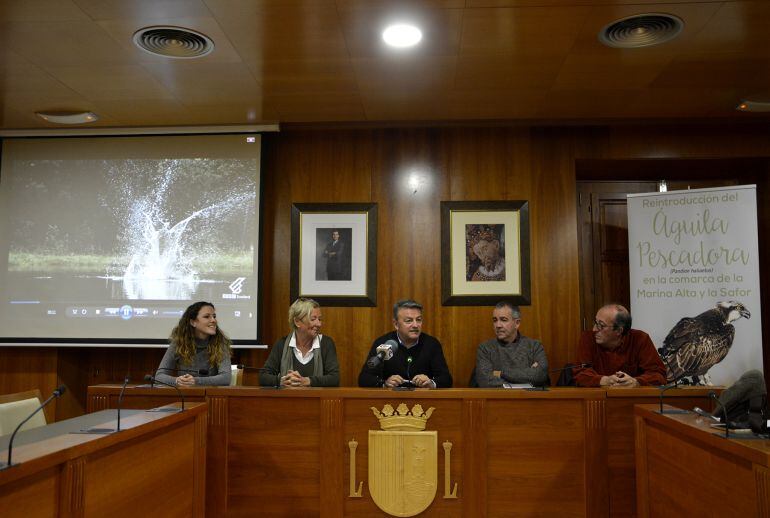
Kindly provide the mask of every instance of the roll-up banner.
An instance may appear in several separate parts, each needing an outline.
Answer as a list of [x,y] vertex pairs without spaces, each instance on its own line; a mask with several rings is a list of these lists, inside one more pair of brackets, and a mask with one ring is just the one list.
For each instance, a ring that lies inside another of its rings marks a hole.
[[749,369],[762,369],[762,349],[756,191],[755,185],[628,195],[628,214],[630,297],[633,327],[645,331],[650,335],[667,367],[669,381],[680,378],[703,384],[730,385]]

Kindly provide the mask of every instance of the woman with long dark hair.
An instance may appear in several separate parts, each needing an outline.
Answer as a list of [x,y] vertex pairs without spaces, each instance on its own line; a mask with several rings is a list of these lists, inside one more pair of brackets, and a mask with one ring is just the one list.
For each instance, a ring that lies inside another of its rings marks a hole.
[[231,340],[219,329],[214,304],[200,300],[187,308],[169,337],[170,343],[157,371],[156,378],[161,381],[179,386],[210,385],[229,385],[231,380]]

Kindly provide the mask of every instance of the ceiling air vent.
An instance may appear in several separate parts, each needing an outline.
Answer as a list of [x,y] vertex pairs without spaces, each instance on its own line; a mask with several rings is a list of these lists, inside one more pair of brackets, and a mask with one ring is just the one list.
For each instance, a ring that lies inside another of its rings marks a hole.
[[657,45],[668,41],[674,38],[683,30],[684,22],[674,15],[654,13],[656,14],[639,14],[610,23],[599,32],[599,40],[607,46],[619,48],[637,48]]
[[205,35],[186,28],[165,26],[153,26],[138,30],[133,36],[134,43],[141,49],[158,56],[182,59],[191,59],[205,56],[213,51],[214,45],[213,41]]

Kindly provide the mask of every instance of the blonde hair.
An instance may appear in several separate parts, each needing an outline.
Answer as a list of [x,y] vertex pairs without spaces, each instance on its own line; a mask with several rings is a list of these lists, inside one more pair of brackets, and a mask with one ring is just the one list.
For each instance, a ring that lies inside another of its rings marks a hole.
[[314,300],[309,298],[298,298],[290,307],[288,311],[288,321],[292,331],[296,331],[297,327],[295,323],[295,319],[300,321],[308,319],[313,309],[320,308],[320,304]]

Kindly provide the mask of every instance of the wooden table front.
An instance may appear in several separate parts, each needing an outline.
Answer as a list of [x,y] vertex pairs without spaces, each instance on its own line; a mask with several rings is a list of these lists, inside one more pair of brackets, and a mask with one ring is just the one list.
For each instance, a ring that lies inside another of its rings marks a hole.
[[655,411],[657,406],[641,405],[635,408],[637,491],[637,508],[639,517],[726,516],[751,516],[770,517],[770,440],[754,440],[726,439],[710,425],[710,421],[694,414],[678,415],[662,415]]
[[[205,503],[205,480],[206,404],[190,404],[184,413],[129,412],[121,420],[121,432],[107,435],[72,434],[89,416],[55,423],[57,433],[47,438],[15,446],[13,452],[13,467],[0,472],[0,508],[2,516],[30,518],[36,517],[173,516],[183,517],[202,516]],[[114,412],[109,412],[101,426],[115,428]],[[46,434],[43,428],[18,433],[17,439],[23,439],[25,434]],[[5,460],[8,449],[0,451]]]
[[[636,478],[633,407],[638,404],[651,404],[659,402],[660,390],[654,387],[641,387],[634,389],[607,389],[606,415],[607,419],[607,445],[608,487],[610,502],[610,517],[615,518],[624,517],[628,518],[636,516]],[[681,389],[672,389],[665,392],[664,401],[668,404],[688,410],[697,406],[708,411],[713,410],[713,402],[707,395],[712,389],[701,387],[685,387]],[[721,392],[721,388],[717,388],[715,392]]]
[[[274,390],[248,387],[183,388],[187,398],[201,397],[201,390],[210,404],[207,474],[209,516],[246,516],[260,508],[274,516],[291,515],[294,509],[308,516],[385,516],[372,501],[368,491],[368,431],[381,429],[370,408],[420,403],[424,409],[436,407],[425,429],[439,431],[438,494],[424,515],[475,516],[635,516],[634,404],[658,401],[658,388],[618,389],[553,388],[543,393],[495,389],[449,389],[407,392],[360,388]],[[666,391],[666,401],[690,409],[696,405],[709,410],[708,388],[685,388]],[[130,389],[125,396],[133,408],[140,402],[147,408],[179,398],[172,389]],[[113,385],[89,386],[89,411],[115,406],[120,387]],[[443,441],[452,442],[450,484],[458,483],[457,499],[444,499]],[[358,441],[355,459],[356,483],[364,482],[363,498],[350,498],[349,441]]]

